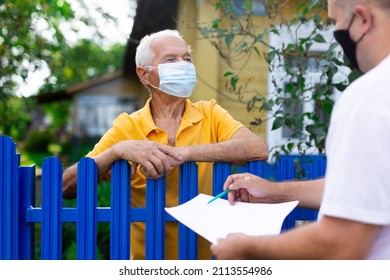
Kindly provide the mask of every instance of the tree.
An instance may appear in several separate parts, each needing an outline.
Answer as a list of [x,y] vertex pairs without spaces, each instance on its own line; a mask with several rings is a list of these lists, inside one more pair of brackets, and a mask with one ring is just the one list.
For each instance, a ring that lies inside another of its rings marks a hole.
[[[97,27],[95,20],[82,0],[75,1],[63,0],[46,1],[42,0],[5,0],[0,5],[0,114],[1,118],[0,125],[0,133],[9,135],[17,141],[23,137],[23,132],[29,121],[29,114],[26,99],[16,97],[17,80],[26,80],[30,73],[45,68],[49,69],[49,74],[40,92],[56,91],[72,84],[83,81],[110,71],[115,71],[122,66],[122,61],[124,46],[116,45],[107,48],[102,47],[104,40]],[[92,32],[91,38],[80,40],[73,42],[68,39],[69,34],[76,35],[81,27],[88,27]],[[100,15],[108,21],[114,20],[111,16],[99,10]]]
[[[248,111],[257,110],[260,115],[253,120],[252,125],[259,126],[266,124],[268,118],[272,119],[272,130],[287,128],[290,133],[290,140],[277,147],[271,147],[276,156],[282,153],[290,153],[298,149],[300,153],[304,154],[313,147],[319,152],[323,153],[331,113],[335,99],[335,89],[342,92],[350,82],[359,76],[359,72],[353,71],[342,80],[334,78],[343,66],[349,64],[340,51],[336,51],[339,45],[334,41],[326,41],[322,33],[332,27],[332,23],[326,18],[326,1],[320,0],[302,1],[282,0],[260,1],[245,0],[241,1],[229,0],[218,0],[213,3],[220,16],[209,23],[194,23],[199,32],[217,49],[219,55],[231,69],[223,74],[227,82],[226,90],[237,97],[239,101],[247,103]],[[246,66],[248,61],[253,59],[264,60],[268,63],[269,74],[272,78],[272,94],[266,94],[250,87],[251,79],[242,80],[241,75]],[[259,30],[253,19],[254,4],[261,5],[270,23],[265,30]],[[278,46],[274,46],[269,43],[270,36],[279,37],[283,41],[282,29],[286,35],[291,33],[293,40],[285,42]],[[296,9],[293,18],[283,18],[281,11],[286,5],[296,2]],[[319,77],[319,83],[311,83],[308,79],[309,65],[314,63]],[[320,52],[312,52],[313,44],[325,44],[326,51]],[[303,103],[312,103],[310,111],[300,112]],[[283,69],[284,77],[280,79],[274,75],[275,70]],[[311,22],[310,32],[305,34],[300,31]],[[266,47],[267,51],[260,52],[262,46]],[[298,137],[299,141],[292,141]]]

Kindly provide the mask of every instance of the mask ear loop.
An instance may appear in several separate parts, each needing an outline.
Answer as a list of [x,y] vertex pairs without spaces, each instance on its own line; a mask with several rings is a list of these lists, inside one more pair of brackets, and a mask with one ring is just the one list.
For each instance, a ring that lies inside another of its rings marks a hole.
[[[159,67],[153,66],[144,66],[146,70],[147,69],[149,71],[154,70],[152,69],[156,69]],[[151,84],[147,85],[157,90],[161,91],[162,90],[158,87],[157,87],[150,83]]]
[[347,28],[348,32],[353,23],[355,17],[355,13],[353,13],[353,15]]
[[148,70],[150,71],[159,67],[155,66],[142,66],[144,67]]
[[150,86],[155,89],[161,91],[161,89],[157,87],[150,83],[149,86]]

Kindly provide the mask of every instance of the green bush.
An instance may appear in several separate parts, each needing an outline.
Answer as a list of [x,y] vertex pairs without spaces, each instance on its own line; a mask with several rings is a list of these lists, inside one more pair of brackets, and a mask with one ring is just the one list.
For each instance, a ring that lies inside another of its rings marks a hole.
[[24,145],[24,150],[28,152],[40,152],[45,153],[49,152],[48,148],[51,143],[55,143],[56,141],[56,133],[52,130],[48,129],[45,129],[41,130],[35,130],[28,132]]

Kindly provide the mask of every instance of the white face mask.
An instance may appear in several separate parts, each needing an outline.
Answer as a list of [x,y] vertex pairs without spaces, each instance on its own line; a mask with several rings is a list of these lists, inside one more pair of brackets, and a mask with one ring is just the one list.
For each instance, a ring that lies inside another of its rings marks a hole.
[[[152,87],[170,95],[183,98],[187,98],[191,95],[197,81],[196,78],[196,70],[194,65],[189,62],[184,61],[180,62],[159,64],[157,68],[159,73],[160,83],[159,88],[158,88],[151,84]],[[149,67],[154,67],[152,66],[146,66]]]

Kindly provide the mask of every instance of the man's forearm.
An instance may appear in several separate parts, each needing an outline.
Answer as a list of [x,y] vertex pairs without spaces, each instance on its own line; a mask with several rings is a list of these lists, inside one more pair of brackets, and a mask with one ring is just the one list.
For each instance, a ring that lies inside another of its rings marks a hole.
[[324,178],[316,180],[300,181],[293,181],[283,182],[277,183],[280,188],[280,193],[284,195],[283,200],[285,201],[296,200],[300,201],[298,207],[318,210],[321,204],[322,199],[323,195],[324,183]]
[[188,146],[184,147],[184,153],[186,161],[211,162],[222,161],[234,163],[243,163],[255,160],[260,160],[264,161],[268,159],[268,152],[266,144],[260,139],[254,138],[250,138],[248,139],[234,139],[224,142],[217,143],[213,144],[208,144],[192,146]]

